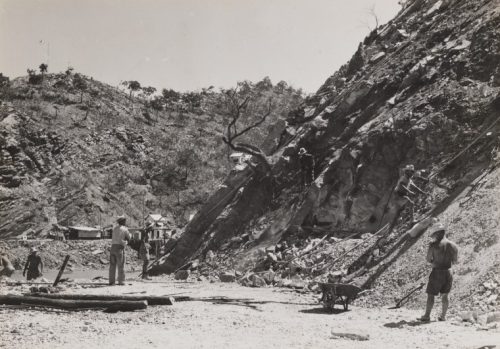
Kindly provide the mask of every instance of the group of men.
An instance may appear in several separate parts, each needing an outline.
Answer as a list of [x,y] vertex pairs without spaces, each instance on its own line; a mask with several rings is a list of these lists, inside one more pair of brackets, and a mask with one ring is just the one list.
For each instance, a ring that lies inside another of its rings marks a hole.
[[[112,242],[110,250],[109,281],[109,285],[115,285],[116,281],[116,272],[118,272],[117,280],[119,285],[124,285],[125,277],[125,265],[126,259],[125,248],[131,238],[130,234],[126,225],[126,218],[120,215],[117,219],[117,224],[113,227],[112,236]],[[42,258],[38,253],[37,247],[31,247],[23,271],[23,276],[26,276],[28,281],[36,279],[43,276],[43,271],[44,267]],[[143,270],[142,275],[143,279],[149,279],[147,270],[150,257],[150,247],[148,233],[146,230],[141,237],[141,244],[139,250],[139,256],[143,261]],[[5,276],[10,277],[16,270],[8,258],[6,253],[2,250],[0,254],[0,277]]]
[[[115,285],[116,281],[118,281],[118,285],[124,285],[125,277],[125,265],[126,259],[125,248],[132,238],[126,226],[126,216],[119,216],[116,221],[117,224],[113,227],[112,234],[112,242],[110,252],[109,277],[109,285]],[[149,243],[149,231],[151,228],[151,224],[141,235],[141,240],[139,250],[139,258],[143,261],[142,278],[146,280],[150,280],[148,273],[148,267],[150,259],[150,252],[151,246]]]

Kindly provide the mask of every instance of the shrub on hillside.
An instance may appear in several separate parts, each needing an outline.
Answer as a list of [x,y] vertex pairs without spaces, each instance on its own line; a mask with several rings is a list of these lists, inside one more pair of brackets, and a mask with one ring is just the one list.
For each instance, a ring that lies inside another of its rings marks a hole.
[[10,81],[9,77],[5,76],[1,73],[0,74],[0,87],[5,87],[9,85],[10,83]]
[[34,85],[38,85],[42,83],[44,78],[44,76],[40,74],[36,74],[35,70],[31,69],[27,69],[28,76],[28,83]]

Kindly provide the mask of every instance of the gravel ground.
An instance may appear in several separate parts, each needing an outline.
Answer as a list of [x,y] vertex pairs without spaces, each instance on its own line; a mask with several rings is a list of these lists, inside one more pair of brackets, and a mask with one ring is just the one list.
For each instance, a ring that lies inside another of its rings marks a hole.
[[[277,288],[247,288],[232,284],[196,282],[177,282],[165,277],[146,282],[131,279],[126,286],[84,288],[78,287],[69,287],[63,292],[89,294],[145,294],[156,295],[179,294],[196,297],[196,301],[178,302],[171,306],[150,306],[147,310],[134,312],[110,314],[93,310],[70,312],[37,308],[23,308],[0,305],[0,347],[5,348],[150,348],[329,348],[475,348],[500,344],[500,332],[498,328],[483,331],[477,326],[451,318],[446,322],[416,323],[415,319],[421,315],[420,311],[404,309],[390,310],[383,308],[364,308],[352,306],[348,312],[325,313],[317,301],[318,296],[310,293],[304,294]],[[331,331],[370,335],[367,341],[332,338]],[[27,286],[8,287],[4,285],[0,289],[0,294],[25,292]]]

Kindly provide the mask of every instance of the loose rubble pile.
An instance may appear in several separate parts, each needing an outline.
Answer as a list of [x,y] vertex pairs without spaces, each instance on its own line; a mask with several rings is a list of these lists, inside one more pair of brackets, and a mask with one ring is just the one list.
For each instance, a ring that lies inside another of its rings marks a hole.
[[[334,237],[297,240],[295,244],[289,243],[286,240],[270,247],[256,249],[252,257],[258,262],[251,270],[246,269],[234,270],[235,266],[239,257],[246,248],[242,247],[217,253],[209,251],[203,261],[196,260],[185,265],[183,270],[179,270],[175,276],[180,279],[185,279],[190,276],[194,278],[206,278],[213,281],[232,282],[238,282],[244,286],[257,287],[263,287],[269,285],[299,289],[307,288],[318,291],[317,282],[339,282],[347,276],[349,266],[362,256],[367,249],[374,250],[375,255],[379,254],[380,250],[373,247],[377,244],[373,234],[357,234],[358,238],[343,239]],[[348,281],[352,281],[352,275]]]
[[500,291],[500,286],[498,281],[498,274],[494,279],[484,282],[480,287],[480,293],[474,297],[473,297],[475,305],[478,305],[481,310],[491,310],[496,309],[499,302],[498,298]]

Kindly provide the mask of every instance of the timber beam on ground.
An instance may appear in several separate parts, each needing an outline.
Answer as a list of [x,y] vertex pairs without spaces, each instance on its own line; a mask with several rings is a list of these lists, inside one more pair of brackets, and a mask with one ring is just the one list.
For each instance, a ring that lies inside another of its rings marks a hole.
[[52,299],[41,297],[10,295],[0,296],[0,304],[5,305],[14,305],[39,306],[70,310],[95,309],[104,309],[109,312],[124,311],[130,311],[146,309],[148,305],[147,301],[143,300],[138,301],[120,300],[86,300],[76,299],[72,300],[56,299]]

